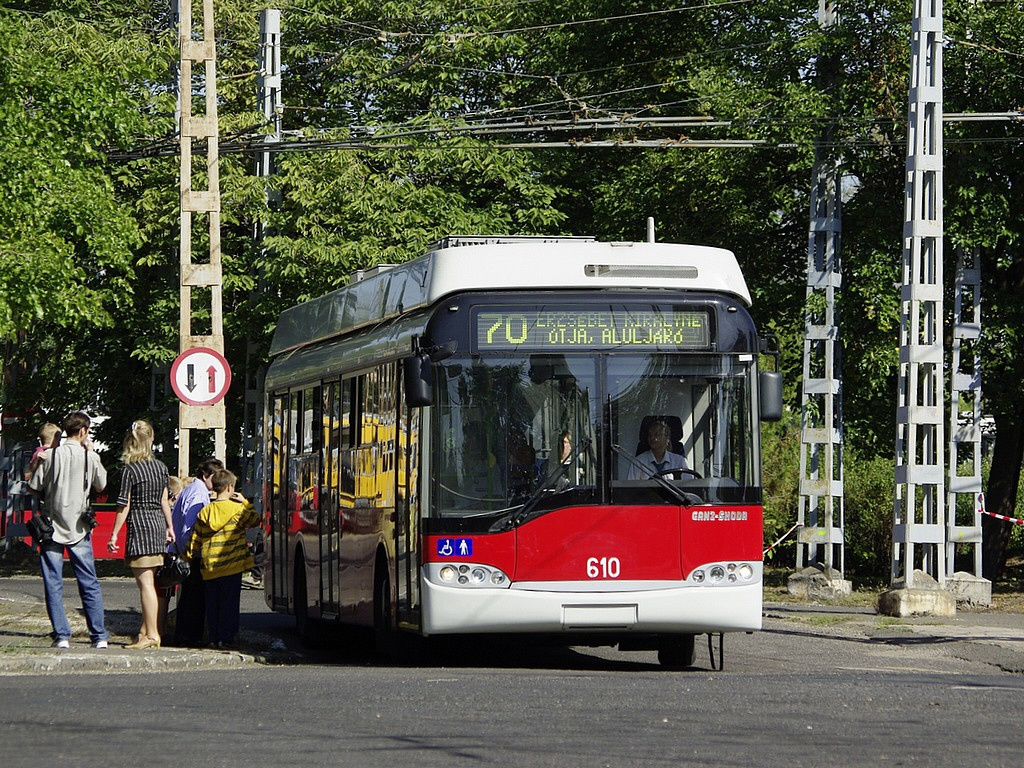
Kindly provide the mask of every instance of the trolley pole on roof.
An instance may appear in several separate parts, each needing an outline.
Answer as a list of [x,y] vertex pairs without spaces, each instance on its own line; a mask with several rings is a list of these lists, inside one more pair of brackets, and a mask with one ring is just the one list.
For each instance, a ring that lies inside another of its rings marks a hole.
[[910,75],[901,296],[901,334],[898,388],[896,455],[892,549],[891,590],[882,595],[878,605],[882,613],[901,616],[913,613],[955,615],[955,599],[945,588],[947,577],[946,547],[944,406],[943,401],[943,152],[942,129],[943,88],[942,69],[943,23],[941,0],[915,0],[912,25],[912,58]]
[[[179,0],[180,89],[180,186],[181,208],[180,241],[180,306],[179,329],[181,355],[198,348],[210,349],[222,357],[224,353],[218,149],[219,134],[217,109],[215,45],[213,0],[202,0],[203,15],[202,36],[194,40],[192,14],[194,0]],[[226,425],[225,407],[220,393],[216,401],[198,405],[183,401],[179,406],[179,473],[187,473],[190,467],[190,435],[192,430],[214,430],[215,455],[224,460]],[[203,215],[208,219],[209,258],[204,262],[193,262],[193,218]],[[207,189],[194,189],[193,184],[193,147],[195,142],[206,142],[205,180]],[[194,333],[192,326],[193,298],[208,299],[210,321],[205,333]],[[193,64],[201,65],[199,92],[205,94],[204,114],[193,114]],[[200,384],[208,372],[197,370]],[[210,377],[209,389],[214,389],[214,378]]]
[[[834,147],[834,128],[828,126],[815,155],[811,190],[802,386],[800,475],[796,572],[789,580],[789,591],[809,597],[835,597],[851,594],[852,584],[844,579],[844,510],[842,398],[838,295],[841,287],[841,162]],[[820,0],[819,23],[824,30],[838,25],[838,14],[832,0]],[[835,79],[836,60],[829,58],[819,62],[822,87],[827,91]],[[808,579],[803,570],[808,567],[824,569],[825,585],[818,578]]]

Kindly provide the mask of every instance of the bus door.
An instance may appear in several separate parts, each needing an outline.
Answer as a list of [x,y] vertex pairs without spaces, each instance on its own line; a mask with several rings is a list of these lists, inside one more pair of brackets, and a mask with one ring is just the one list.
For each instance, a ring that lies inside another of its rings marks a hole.
[[325,618],[336,618],[339,611],[340,597],[339,582],[340,499],[341,441],[341,408],[340,385],[338,380],[324,385],[322,389],[321,490],[319,495],[320,505],[319,517],[320,567],[320,594],[321,616]]
[[421,430],[421,409],[404,407],[404,397],[399,397],[399,416],[400,420],[398,456],[396,520],[397,525],[396,562],[397,607],[395,612],[400,627],[418,630],[421,624],[420,614],[419,565],[420,561],[419,544],[421,512],[419,490],[419,476],[420,446],[424,436]]
[[271,491],[270,516],[270,554],[272,589],[271,596],[272,608],[287,610],[289,591],[289,524],[290,520],[288,465],[290,437],[293,433],[291,427],[293,410],[290,406],[290,395],[275,395],[271,403],[270,452]]
[[[383,489],[387,483],[394,484],[394,478],[386,472],[381,460],[382,454],[380,442],[381,420],[379,374],[374,368],[343,383],[351,386],[352,402],[350,411],[351,439],[350,447],[342,452],[343,464],[347,459],[351,477],[342,484],[342,513],[339,553],[340,612],[358,622],[372,621],[373,582],[376,548],[379,534]],[[352,496],[345,497],[350,487]],[[388,497],[394,491],[390,487]]]

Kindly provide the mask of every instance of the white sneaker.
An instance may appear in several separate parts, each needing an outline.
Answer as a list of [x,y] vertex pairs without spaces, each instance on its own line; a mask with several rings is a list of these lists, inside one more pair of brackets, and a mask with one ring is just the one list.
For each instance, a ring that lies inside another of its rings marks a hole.
[[242,577],[242,587],[248,589],[263,589],[263,581],[261,577],[257,578],[247,574]]
[[99,640],[94,642],[92,647],[95,649],[108,649],[108,640]]
[[68,639],[60,639],[54,641],[51,645],[52,648],[63,649],[70,649],[70,643]]

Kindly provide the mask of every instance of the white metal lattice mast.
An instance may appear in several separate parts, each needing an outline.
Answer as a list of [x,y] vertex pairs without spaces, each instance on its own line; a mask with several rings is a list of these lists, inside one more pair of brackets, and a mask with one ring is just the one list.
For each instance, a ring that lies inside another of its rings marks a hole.
[[[982,453],[982,380],[979,344],[981,333],[981,275],[980,256],[976,248],[970,255],[971,263],[967,266],[963,251],[959,252],[955,296],[951,380],[949,435],[948,531],[946,556],[952,570],[957,545],[970,545],[972,550],[973,577],[982,578],[982,519],[983,504],[981,471]],[[958,496],[967,497],[967,503],[957,505]]]
[[[179,0],[180,90],[180,186],[181,208],[180,245],[180,307],[179,330],[181,352],[197,347],[207,347],[224,354],[219,175],[219,142],[213,0],[202,0],[203,13],[202,38],[193,40],[192,8],[194,0]],[[182,402],[179,407],[179,473],[189,472],[190,465],[190,430],[214,430],[215,455],[223,460],[226,452],[226,418],[224,401],[211,405],[190,405]],[[193,217],[204,214],[208,220],[209,257],[206,262],[193,262]],[[193,292],[202,296],[209,295],[209,328],[207,334],[194,334],[192,328]],[[205,165],[205,189],[194,189],[193,147],[195,142],[206,142]],[[193,115],[193,63],[203,65],[198,92],[205,95],[204,115]]]
[[943,585],[946,579],[945,544],[945,498],[943,388],[943,275],[942,8],[942,0],[915,0],[912,27],[912,56],[909,100],[901,297],[901,336],[898,390],[896,458],[891,582],[894,587],[912,588],[915,568],[921,568]]
[[[811,191],[802,388],[802,412],[797,551],[797,569],[817,563],[844,573],[844,533],[842,443],[841,350],[837,296],[841,286],[841,171],[829,128],[816,152]],[[839,23],[832,0],[821,0],[818,20],[824,29]],[[831,72],[824,72],[823,77],[830,78]]]

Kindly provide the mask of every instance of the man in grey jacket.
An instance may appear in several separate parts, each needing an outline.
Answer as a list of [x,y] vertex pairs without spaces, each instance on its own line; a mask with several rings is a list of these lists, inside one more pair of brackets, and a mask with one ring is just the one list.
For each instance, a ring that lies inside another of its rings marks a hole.
[[53,648],[70,648],[71,630],[64,607],[62,571],[64,553],[66,549],[75,575],[93,647],[106,649],[108,642],[101,589],[97,577],[91,540],[92,525],[81,516],[90,508],[90,490],[104,490],[107,479],[106,472],[97,454],[90,449],[89,432],[91,421],[85,412],[77,411],[66,416],[63,425],[66,439],[60,446],[46,450],[30,481],[30,489],[42,498],[44,511],[51,519],[54,531],[52,540],[40,544],[40,563],[44,584],[47,609],[52,626]]

